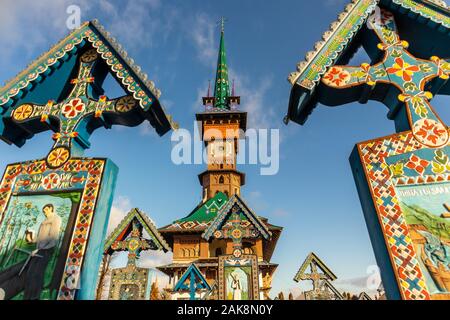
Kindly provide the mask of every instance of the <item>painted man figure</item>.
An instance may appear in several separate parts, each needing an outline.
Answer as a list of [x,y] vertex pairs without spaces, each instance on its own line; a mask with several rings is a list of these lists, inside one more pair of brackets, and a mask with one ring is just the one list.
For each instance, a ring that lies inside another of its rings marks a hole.
[[0,273],[0,299],[8,300],[12,298],[22,291],[24,291],[24,300],[34,300],[39,299],[44,285],[45,273],[46,268],[51,258],[58,243],[61,226],[61,218],[54,211],[54,206],[51,204],[47,204],[42,208],[45,218],[39,228],[36,238],[32,230],[25,231],[25,240],[29,243],[36,243],[36,249],[29,253],[29,257],[24,262],[14,265]]

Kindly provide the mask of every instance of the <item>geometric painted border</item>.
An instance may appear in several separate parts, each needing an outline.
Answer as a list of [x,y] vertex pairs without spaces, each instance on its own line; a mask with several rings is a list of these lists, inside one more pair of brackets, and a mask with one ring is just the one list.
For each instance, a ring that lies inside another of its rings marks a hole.
[[[414,14],[419,15],[424,18],[433,21],[433,22],[442,26],[441,28],[445,28],[450,29],[450,18],[449,14],[444,14],[430,7],[428,7],[418,1],[410,0],[390,0],[395,4],[409,10]],[[426,24],[430,22],[425,20]],[[431,0],[427,2],[432,2]],[[448,12],[448,8],[447,11]]]
[[314,49],[306,54],[305,59],[297,64],[297,70],[289,75],[288,80],[292,85],[296,84],[308,90],[313,90],[329,67],[333,65],[347,47],[348,43],[352,41],[354,37],[366,21],[368,16],[374,11],[378,3],[378,0],[353,0],[346,6],[344,11],[338,16],[338,20],[332,23],[329,30],[324,33],[321,40],[314,45]]
[[251,291],[252,297],[249,297],[249,300],[259,300],[259,277],[257,255],[242,255],[238,260],[232,255],[224,255],[219,257],[218,281],[219,287],[219,300],[225,300],[225,287],[226,287],[224,278],[225,272],[224,266],[226,261],[238,261],[247,262],[247,264],[242,264],[247,267],[249,262],[251,265],[252,275],[252,289]]
[[[91,227],[101,184],[106,161],[105,159],[77,159],[73,158],[67,162],[64,166],[58,169],[59,172],[68,173],[77,173],[84,172],[86,177],[83,181],[77,183],[82,188],[82,193],[73,232],[57,298],[59,300],[73,300],[80,279],[82,265],[88,242]],[[48,175],[54,174],[54,170],[48,169],[45,160],[32,161],[8,165],[0,184],[0,224],[3,219],[4,214],[11,196],[21,187],[20,182],[25,175],[27,177],[34,176],[44,179]],[[51,186],[45,187],[48,192],[67,190],[64,186],[57,186],[53,187]]]
[[[238,210],[237,212],[242,213],[247,220],[248,224],[245,224],[245,229],[247,232],[251,230],[249,225],[251,224],[256,228],[263,238],[267,240],[271,237],[271,233],[266,225],[261,220],[247,205],[236,193],[235,195],[231,196],[225,206],[222,207],[217,214],[216,218],[214,219],[202,235],[202,238],[208,241],[214,236],[215,232],[219,231],[219,234],[225,230],[227,226],[233,228],[230,222],[224,223],[227,216],[230,217],[234,208]],[[246,236],[251,236],[247,234]]]
[[115,241],[121,241],[128,236],[127,230],[131,230],[131,226],[134,219],[136,219],[140,225],[145,230],[152,241],[156,247],[155,251],[156,250],[162,250],[165,252],[172,251],[169,245],[162,236],[159,232],[157,228],[151,218],[145,213],[137,208],[132,208],[128,213],[122,220],[118,225],[110,234],[105,240],[104,248],[105,254],[110,250],[115,251],[111,248]]
[[395,191],[395,185],[396,179],[392,176],[389,166],[386,162],[386,158],[422,149],[425,148],[413,138],[413,134],[409,131],[357,144],[357,148],[377,215],[395,274],[399,290],[403,299],[410,300],[426,300],[431,299],[425,280],[417,259],[412,240]]

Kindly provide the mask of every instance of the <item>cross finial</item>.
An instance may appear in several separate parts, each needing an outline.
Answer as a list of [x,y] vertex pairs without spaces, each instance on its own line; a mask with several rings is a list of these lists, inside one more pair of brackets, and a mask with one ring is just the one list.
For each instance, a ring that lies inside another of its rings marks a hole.
[[227,20],[226,18],[222,16],[220,19],[220,23],[219,21],[221,29],[221,33],[224,33],[225,24],[225,20],[226,22]]

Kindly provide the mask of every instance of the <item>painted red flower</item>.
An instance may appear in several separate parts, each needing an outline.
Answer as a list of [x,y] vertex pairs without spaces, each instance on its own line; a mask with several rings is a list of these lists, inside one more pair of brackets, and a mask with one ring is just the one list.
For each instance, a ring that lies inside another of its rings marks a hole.
[[432,142],[434,146],[435,145],[442,135],[446,132],[445,128],[441,127],[437,125],[433,122],[426,120],[425,120],[422,125],[416,133],[417,135],[421,137],[425,140]]
[[411,155],[411,156],[405,166],[410,169],[414,170],[420,174],[422,175],[425,170],[428,166],[430,162],[426,160],[422,159],[415,155]]
[[76,117],[85,110],[85,105],[80,98],[76,98],[74,99],[73,99],[68,103],[63,106],[62,114],[67,118],[74,118]]
[[54,173],[50,173],[50,174],[43,178],[42,183],[43,188],[48,190],[51,189],[55,188],[60,182],[60,177],[58,174]]
[[346,70],[336,67],[332,67],[324,76],[324,82],[327,84],[331,84],[337,86],[335,87],[339,87],[346,84],[350,78],[350,74]]
[[395,62],[392,67],[387,69],[388,74],[394,74],[399,77],[403,78],[404,81],[408,82],[412,80],[412,76],[415,72],[419,71],[419,67],[415,65],[411,65],[405,62],[402,58],[399,57],[395,59]]

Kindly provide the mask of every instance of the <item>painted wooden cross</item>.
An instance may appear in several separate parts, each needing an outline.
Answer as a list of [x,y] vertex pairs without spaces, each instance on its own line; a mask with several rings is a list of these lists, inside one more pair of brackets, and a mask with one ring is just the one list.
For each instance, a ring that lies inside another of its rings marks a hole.
[[[327,295],[327,289],[334,288],[328,281],[333,281],[337,278],[331,270],[312,252],[311,252],[302,264],[300,268],[294,278],[296,282],[308,280],[312,281],[313,289],[304,293],[308,298],[315,299],[319,299]],[[308,268],[311,270],[307,273]]]
[[244,234],[244,230],[241,225],[241,221],[240,214],[238,211],[234,211],[230,220],[231,226],[231,231],[230,235],[233,242],[233,255],[236,259],[241,257],[243,253],[242,246],[242,241]]
[[181,277],[175,286],[174,289],[175,292],[180,291],[189,291],[190,300],[196,300],[196,291],[202,290],[211,291],[211,287],[208,283],[206,279],[200,271],[198,267],[192,262],[185,272]]
[[[379,53],[383,55],[381,61],[372,65],[365,63],[358,67],[336,65],[328,69],[321,82],[331,88],[354,90],[359,86],[364,85],[360,99],[362,103],[367,102],[373,92],[379,95],[386,90],[381,99],[390,104],[389,118],[393,119],[397,116],[403,105],[406,105],[406,112],[409,125],[416,140],[427,147],[440,147],[446,145],[449,139],[447,128],[431,106],[430,101],[439,91],[450,77],[450,60],[445,60],[433,55],[429,60],[417,58],[407,51],[409,45],[408,42],[400,39],[392,12],[381,9],[369,18],[369,29],[373,30],[377,36]],[[391,96],[393,91],[390,86],[396,88],[398,94]]]
[[157,250],[158,248],[155,243],[151,240],[146,239],[142,237],[142,226],[138,222],[133,220],[132,225],[132,230],[129,237],[122,241],[116,241],[111,245],[111,249],[115,251],[128,251],[128,260],[127,265],[136,265],[136,260],[139,258],[141,251],[150,250]]
[[305,273],[302,277],[302,280],[311,280],[312,282],[313,287],[312,291],[315,293],[319,293],[321,288],[321,284],[323,280],[326,280],[330,278],[327,274],[319,272],[316,263],[312,262],[310,265],[311,270],[309,274]]
[[[132,117],[133,109],[137,109],[138,102],[130,95],[111,100],[103,95],[103,90],[100,86],[104,79],[106,73],[102,72],[97,79],[94,75],[97,62],[101,60],[95,49],[90,49],[80,56],[78,76],[70,81],[70,90],[65,98],[58,103],[52,100],[44,105],[25,103],[17,106],[12,113],[11,121],[32,137],[32,128],[38,127],[40,132],[49,129],[55,132],[53,136],[54,144],[46,159],[49,168],[59,168],[73,156],[81,156],[84,150],[89,148],[90,144],[88,140],[91,133],[96,129],[102,126],[108,128],[113,124],[121,124],[123,114]],[[141,122],[136,121],[136,125]]]
[[243,252],[242,246],[242,242],[244,238],[249,238],[254,239],[259,236],[259,232],[253,226],[245,227],[242,226],[243,223],[241,217],[241,209],[238,205],[234,205],[232,209],[231,218],[226,222],[230,224],[229,228],[222,230],[217,230],[214,234],[215,239],[232,239],[233,243],[233,248],[232,253],[234,257],[238,259],[242,256]]

